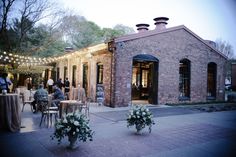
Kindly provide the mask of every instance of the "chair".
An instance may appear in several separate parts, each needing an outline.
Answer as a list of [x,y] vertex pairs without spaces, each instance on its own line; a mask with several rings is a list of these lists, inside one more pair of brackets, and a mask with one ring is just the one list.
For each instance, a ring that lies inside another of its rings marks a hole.
[[89,107],[92,99],[91,98],[87,98],[87,99],[83,105],[81,107],[81,112],[83,112],[83,109],[87,118],[88,116],[89,118]]
[[33,102],[32,97],[28,97],[27,99],[27,96],[25,94],[21,94],[23,95],[21,96],[23,105],[22,108],[22,113],[24,110],[24,108],[26,104],[29,104],[31,108],[32,113],[33,112],[33,108],[32,103]]
[[52,119],[54,115],[55,121],[56,121],[58,117],[58,107],[51,107],[51,101],[49,100],[45,100],[43,101],[38,101],[37,103],[38,107],[41,112],[41,116],[40,125],[39,124],[40,128],[43,120],[44,118],[44,121],[47,120],[47,125],[49,128],[49,121],[52,126]]

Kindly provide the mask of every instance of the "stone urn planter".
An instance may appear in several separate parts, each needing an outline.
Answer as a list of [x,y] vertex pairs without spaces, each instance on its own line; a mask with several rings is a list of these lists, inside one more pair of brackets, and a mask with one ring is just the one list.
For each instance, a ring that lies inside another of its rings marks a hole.
[[78,146],[77,139],[79,138],[76,136],[68,136],[69,145],[66,147],[69,149],[76,149]]

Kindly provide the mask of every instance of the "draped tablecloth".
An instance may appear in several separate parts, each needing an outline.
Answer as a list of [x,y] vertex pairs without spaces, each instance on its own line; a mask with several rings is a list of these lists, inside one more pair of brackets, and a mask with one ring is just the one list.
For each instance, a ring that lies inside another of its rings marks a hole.
[[7,130],[12,131],[10,132],[15,132],[20,130],[21,122],[20,113],[20,109],[19,98],[18,94],[8,94],[4,95],[0,94],[0,129]]
[[81,109],[84,104],[84,103],[81,102],[76,100],[62,100],[64,101],[60,101],[59,112],[59,117],[62,118],[62,115],[65,114],[69,113],[70,112],[74,112],[78,109],[80,112],[81,110]]

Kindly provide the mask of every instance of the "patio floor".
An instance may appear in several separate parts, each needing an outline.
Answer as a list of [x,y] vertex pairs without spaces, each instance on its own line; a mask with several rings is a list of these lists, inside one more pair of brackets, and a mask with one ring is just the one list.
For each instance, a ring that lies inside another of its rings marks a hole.
[[65,148],[69,144],[65,138],[59,146],[56,140],[51,140],[50,136],[53,132],[53,127],[48,128],[45,126],[39,127],[40,114],[32,114],[28,107],[22,114],[22,123],[25,127],[18,133],[0,133],[0,145],[1,149],[0,154],[1,157],[30,156],[39,157],[60,156],[65,157],[70,156],[93,157],[108,157],[106,156],[122,157],[126,156],[133,157],[161,157],[165,156],[170,157],[185,157],[214,156],[221,157],[225,156],[230,157],[236,156],[236,111],[231,111],[213,112],[209,113],[182,107],[164,107],[158,106],[150,107],[155,117],[156,125],[153,126],[151,135],[145,129],[141,135],[136,135],[134,128],[127,128],[125,120],[129,107],[116,109],[103,107],[104,106],[92,106],[90,117],[91,127],[95,132],[93,141],[84,143],[80,142],[78,148],[72,151]]

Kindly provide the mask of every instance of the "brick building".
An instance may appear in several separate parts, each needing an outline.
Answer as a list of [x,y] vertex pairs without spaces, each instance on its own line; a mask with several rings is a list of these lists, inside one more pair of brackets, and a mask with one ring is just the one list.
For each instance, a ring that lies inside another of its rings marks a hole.
[[204,40],[183,25],[170,28],[166,28],[168,18],[162,17],[154,19],[156,27],[154,30],[148,30],[148,24],[138,24],[138,33],[123,36],[116,38],[107,44],[96,45],[83,50],[74,52],[64,55],[62,60],[58,61],[56,65],[57,69],[57,77],[68,77],[75,84],[81,83],[86,89],[88,96],[96,100],[96,92],[98,84],[104,85],[104,104],[108,106],[115,107],[126,106],[133,102],[137,102],[155,104],[178,103],[185,102],[202,102],[214,100],[224,100],[224,86],[226,57],[214,48],[214,42]]

